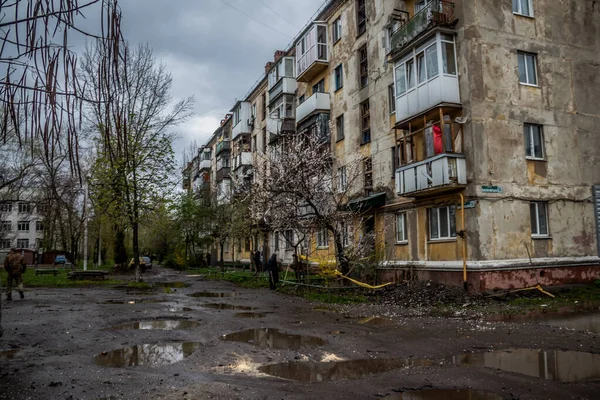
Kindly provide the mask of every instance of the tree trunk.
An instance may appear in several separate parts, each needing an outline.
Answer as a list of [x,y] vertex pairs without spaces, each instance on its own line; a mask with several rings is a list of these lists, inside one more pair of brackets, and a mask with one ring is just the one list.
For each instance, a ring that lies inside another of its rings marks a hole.
[[334,235],[336,252],[336,257],[340,266],[341,273],[345,275],[349,273],[349,263],[347,258],[345,254],[344,246],[343,245],[341,233],[336,231],[332,231]]
[[219,265],[223,273],[224,271],[224,259],[223,261],[224,253],[224,243],[223,241],[219,243],[220,249],[220,256]]

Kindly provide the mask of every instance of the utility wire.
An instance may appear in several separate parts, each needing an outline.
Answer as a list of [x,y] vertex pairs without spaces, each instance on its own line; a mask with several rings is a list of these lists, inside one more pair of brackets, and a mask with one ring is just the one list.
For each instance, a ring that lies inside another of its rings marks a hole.
[[272,8],[262,0],[259,0],[259,2],[274,13],[287,22],[293,26],[294,28],[299,29],[294,23],[278,12]]
[[272,27],[266,24],[250,15],[229,3],[223,0],[220,0],[222,3],[237,11],[242,14],[260,24],[284,36],[289,38],[293,37]]

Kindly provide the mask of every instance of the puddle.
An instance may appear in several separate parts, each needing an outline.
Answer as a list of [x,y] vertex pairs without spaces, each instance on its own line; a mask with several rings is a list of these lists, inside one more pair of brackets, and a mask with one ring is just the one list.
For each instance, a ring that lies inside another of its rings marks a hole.
[[102,353],[94,358],[94,362],[98,365],[105,367],[121,368],[131,366],[151,366],[170,365],[180,361],[189,356],[202,345],[197,342],[187,342],[183,343],[146,344],[124,348]]
[[20,349],[11,349],[13,350],[0,351],[0,358],[12,359],[14,358],[16,354],[20,352]]
[[222,303],[210,303],[208,304],[203,304],[202,306],[206,308],[216,309],[223,310],[241,310],[239,311],[248,310],[252,310],[256,309],[255,307],[245,306],[240,306]]
[[168,302],[168,300],[164,299],[143,299],[127,300],[123,300],[120,299],[116,300],[108,300],[100,304],[127,304],[134,305],[132,304],[152,303],[161,303]]
[[328,362],[302,361],[291,361],[284,363],[273,364],[259,367],[259,371],[264,373],[270,375],[302,382],[317,382],[347,379],[357,379],[370,374],[375,374],[384,372],[409,366],[430,366],[435,364],[434,361],[422,359],[361,359],[359,360],[336,361]]
[[358,323],[363,325],[378,326],[382,326],[393,325],[393,321],[391,319],[378,316],[374,316],[365,318],[359,320]]
[[189,307],[170,307],[169,310],[169,312],[189,312],[193,311],[193,309]]
[[261,328],[257,329],[251,329],[221,336],[224,341],[246,342],[261,347],[296,350],[301,348],[314,347],[324,345],[326,341],[317,337],[301,335],[282,333],[276,329]]
[[197,292],[192,294],[188,296],[195,297],[201,297],[218,298],[233,297],[237,296],[237,292]]
[[496,315],[485,319],[491,321],[518,322],[536,322],[541,324],[571,329],[579,331],[587,331],[600,334],[600,313],[596,312],[576,313],[568,312],[552,312],[541,314],[537,313],[514,315]]
[[408,391],[387,396],[381,399],[388,400],[502,400],[503,397],[493,393],[478,391],[470,389],[432,389],[428,390]]
[[464,365],[491,368],[538,378],[563,382],[578,382],[582,381],[600,379],[600,354],[570,351],[527,349],[511,349],[511,350],[466,354],[452,357],[451,362],[456,365]]
[[189,329],[200,326],[200,322],[181,320],[158,320],[156,321],[140,321],[114,326],[107,329],[111,330],[178,330]]
[[242,318],[252,318],[250,319],[257,318],[263,318],[267,315],[262,313],[248,312],[240,312],[242,313],[237,313],[233,316],[235,317]]
[[182,282],[156,282],[158,283],[154,283],[154,286],[166,288],[186,288],[192,285]]

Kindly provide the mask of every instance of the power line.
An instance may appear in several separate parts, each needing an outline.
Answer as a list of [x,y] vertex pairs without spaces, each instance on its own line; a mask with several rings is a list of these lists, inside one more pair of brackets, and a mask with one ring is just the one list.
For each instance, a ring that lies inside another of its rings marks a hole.
[[234,6],[230,4],[223,0],[220,0],[222,3],[237,11],[242,14],[260,24],[280,34],[289,38],[293,37],[272,27],[266,24],[250,15]]
[[274,13],[280,17],[287,22],[291,24],[294,28],[299,29],[294,23],[278,12],[272,8],[262,0],[260,0],[258,1]]

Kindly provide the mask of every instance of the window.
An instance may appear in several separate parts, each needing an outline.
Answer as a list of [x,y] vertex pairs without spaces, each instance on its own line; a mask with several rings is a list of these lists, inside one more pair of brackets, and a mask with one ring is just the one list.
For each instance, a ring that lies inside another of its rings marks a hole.
[[1,231],[5,232],[13,230],[12,229],[12,225],[10,221],[2,221],[1,224],[1,228],[0,226]]
[[0,203],[0,212],[6,212],[11,213],[12,211],[12,203],[8,202],[4,202]]
[[19,221],[18,224],[18,231],[25,231],[23,232],[29,231],[29,227],[30,223],[29,221]]
[[10,239],[2,239],[4,240],[0,240],[0,248],[7,249],[7,248],[11,248],[12,244]]
[[426,53],[422,52],[421,53],[417,55],[417,74],[418,84],[424,83],[427,79],[426,67],[425,60],[425,54]]
[[36,231],[44,231],[44,223],[41,221],[36,221]]
[[364,183],[364,188],[365,196],[370,196],[372,193],[373,186],[372,169],[372,160],[370,156],[363,161]]
[[335,68],[334,72],[335,92],[343,87],[343,68],[342,64],[340,64]]
[[252,104],[251,112],[251,116],[254,120],[254,118],[256,115],[257,108],[257,104],[255,103]]
[[457,71],[455,55],[454,44],[454,39],[452,35],[442,34],[442,39],[441,43],[442,49],[443,73],[451,75],[457,75]]
[[302,95],[298,97],[298,105],[302,104],[305,100],[305,96],[303,93]]
[[29,239],[17,239],[17,248],[26,249],[24,248],[29,248]]
[[393,34],[398,30],[400,26],[400,22],[395,20],[392,24],[387,27],[386,34],[386,43],[387,47],[386,47],[388,52],[391,51],[392,45],[391,41],[392,39]]
[[251,251],[251,242],[250,238],[245,238],[244,246],[244,250],[247,252]]
[[362,139],[361,144],[365,144],[371,142],[370,125],[370,104],[368,100],[360,104],[361,121],[362,135]]
[[537,75],[536,66],[537,62],[535,54],[520,52],[518,52],[518,67],[519,81],[521,84],[532,85],[537,86]]
[[338,168],[338,192],[342,193],[343,192],[347,189],[347,173],[346,166],[345,166]]
[[262,120],[265,120],[266,116],[267,109],[266,104],[266,95],[264,92],[261,97],[261,102],[262,116]]
[[524,131],[526,154],[526,158],[539,159],[544,159],[544,142],[542,126],[541,125],[531,124],[526,123],[524,126]]
[[341,226],[342,246],[345,248],[349,246],[349,232],[348,225],[342,221]]
[[424,9],[428,1],[429,0],[420,0],[414,4],[416,5],[414,6],[415,10],[414,9],[415,14]]
[[403,63],[398,66],[397,66],[395,70],[396,86],[396,93],[398,96],[402,95],[406,93],[406,65],[407,64]]
[[359,51],[359,68],[360,88],[363,88],[368,85],[368,56],[367,47],[365,44]]
[[21,213],[31,213],[32,211],[32,205],[29,203],[18,203],[18,212]]
[[392,83],[388,88],[388,93],[389,109],[389,113],[391,114],[395,113],[395,93],[394,86]]
[[253,136],[252,139],[252,151],[256,152],[258,150],[257,147],[257,136]]
[[548,222],[547,207],[547,202],[531,202],[530,206],[531,226],[532,236],[549,236]]
[[263,154],[266,154],[267,150],[267,132],[266,127],[264,127],[262,133],[262,150]]
[[412,59],[406,62],[407,87],[408,91],[409,90],[415,87],[415,82],[416,80],[414,68],[414,62]]
[[226,241],[225,241],[223,245],[223,249],[224,253],[229,253],[229,249],[230,245],[228,240]]
[[406,219],[406,213],[400,213],[396,214],[396,225],[395,223],[396,231],[396,242],[399,243],[406,243],[407,241],[407,232],[406,226],[407,228]]
[[279,232],[275,232],[274,241],[274,247],[275,251],[279,251],[280,245],[280,243]]
[[437,76],[439,72],[438,65],[437,52],[437,48],[436,44],[429,46],[425,51],[426,55],[426,59],[427,79],[431,79]]
[[317,235],[317,247],[320,248],[326,248],[329,246],[328,239],[328,232],[326,228],[322,228],[318,230]]
[[513,13],[514,13],[531,17],[533,17],[533,11],[532,0],[513,0],[512,3]]
[[444,206],[446,207],[430,208],[429,211],[429,224],[430,240],[451,239],[456,237],[456,229],[455,225],[456,221],[455,214],[455,206]]
[[332,27],[332,41],[334,44],[341,39],[342,33],[342,27],[341,16],[340,16],[333,22]]
[[337,134],[336,140],[338,141],[343,140],[345,136],[344,133],[344,116],[343,114],[339,116],[338,116],[336,120],[336,136]]
[[357,0],[356,4],[357,22],[357,28],[358,36],[362,35],[366,30],[366,0]]
[[294,237],[293,230],[286,230],[285,232],[284,230],[285,248],[287,249],[291,249],[294,242]]
[[325,91],[325,84],[324,79],[321,79],[317,84],[313,85],[312,92],[313,94],[318,93],[324,93]]

